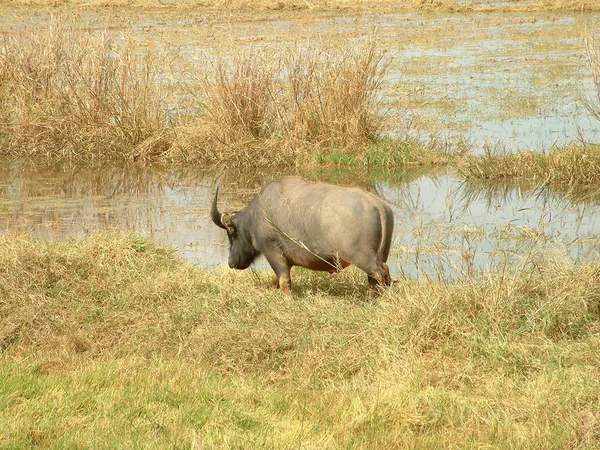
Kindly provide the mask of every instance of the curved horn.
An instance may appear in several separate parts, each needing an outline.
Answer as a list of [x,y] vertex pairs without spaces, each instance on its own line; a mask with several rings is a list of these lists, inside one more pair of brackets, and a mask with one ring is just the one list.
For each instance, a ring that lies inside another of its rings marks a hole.
[[214,223],[221,228],[226,229],[228,228],[223,224],[222,219],[222,214],[218,211],[217,202],[217,201],[219,189],[217,186],[211,209],[211,218]]

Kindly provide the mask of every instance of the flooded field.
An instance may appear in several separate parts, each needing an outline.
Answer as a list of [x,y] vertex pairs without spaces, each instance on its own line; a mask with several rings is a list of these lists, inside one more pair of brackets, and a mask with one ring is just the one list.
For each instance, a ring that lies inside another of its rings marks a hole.
[[[542,151],[574,142],[600,142],[600,126],[584,106],[595,95],[585,50],[585,39],[600,25],[599,13],[503,12],[440,14],[410,11],[232,12],[224,15],[199,9],[133,9],[90,8],[74,9],[4,8],[0,17],[0,35],[18,36],[49,25],[54,16],[65,16],[70,27],[83,35],[106,33],[121,41],[131,40],[139,50],[153,49],[173,56],[160,82],[202,105],[198,81],[205,75],[212,57],[230,55],[242,48],[271,49],[282,54],[292,48],[304,48],[314,42],[353,45],[374,36],[390,64],[380,93],[387,120],[383,132],[388,136],[412,135],[475,154],[489,148],[500,148],[510,152],[526,149]],[[393,203],[397,222],[390,266],[397,275],[439,277],[463,275],[468,277],[543,253],[564,252],[579,260],[595,257],[599,234],[600,204],[592,201],[578,202],[539,186],[467,184],[454,170],[365,172],[361,169],[314,170],[298,169],[283,171],[225,173],[224,196],[231,207],[241,207],[265,181],[294,172],[312,179],[364,186]],[[30,164],[3,162],[0,171],[0,232],[24,231],[47,239],[82,235],[104,229],[136,231],[171,246],[186,259],[209,267],[225,263],[227,252],[225,235],[209,222],[207,209],[220,168],[196,167],[176,168],[107,166],[75,170],[71,168],[32,169]]]
[[599,13],[531,12],[440,13],[373,11],[273,11],[217,13],[200,9],[126,9],[97,8],[69,9],[16,8],[5,9],[0,17],[0,35],[18,35],[49,26],[52,17],[63,16],[71,28],[86,34],[107,33],[119,40],[130,40],[138,45],[140,50],[151,49],[172,54],[171,66],[166,68],[162,82],[180,88],[193,98],[201,95],[196,84],[208,67],[208,62],[217,55],[227,57],[243,48],[272,49],[279,55],[316,43],[353,45],[375,35],[379,49],[386,52],[390,65],[381,93],[384,100],[382,109],[389,115],[384,133],[394,136],[408,133],[443,142],[453,148],[466,148],[477,153],[487,147],[501,147],[510,151],[526,149],[543,150],[577,141],[598,142],[600,135],[598,124],[588,113],[584,102],[595,96],[585,49],[585,38],[594,36],[600,22]]
[[[429,174],[421,172],[356,174],[346,170],[321,170],[317,172],[305,170],[298,173],[310,178],[362,186],[383,197],[393,205],[396,223],[390,266],[396,276],[403,275],[448,278],[473,276],[534,258],[568,253],[574,259],[585,260],[596,256],[600,237],[600,204],[572,202],[540,186],[526,189],[517,187],[472,185],[449,173]],[[190,169],[180,171],[137,168],[106,167],[102,170],[85,170],[70,172],[53,169],[35,171],[11,164],[0,171],[0,228],[3,233],[16,230],[49,239],[83,235],[103,230],[135,231],[174,248],[185,260],[211,267],[226,264],[228,251],[225,233],[210,222],[208,210],[218,174]],[[225,174],[221,195],[223,208],[236,209],[242,207],[262,185],[263,180],[278,178],[278,173],[241,173]],[[260,260],[255,267],[267,268],[266,261]]]

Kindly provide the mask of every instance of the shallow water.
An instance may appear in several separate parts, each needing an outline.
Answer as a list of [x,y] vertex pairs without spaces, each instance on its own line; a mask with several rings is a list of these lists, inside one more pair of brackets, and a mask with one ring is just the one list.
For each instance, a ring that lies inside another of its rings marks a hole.
[[[308,178],[362,186],[388,200],[393,206],[396,222],[390,266],[395,275],[423,276],[444,278],[469,277],[510,264],[561,253],[580,260],[596,257],[600,235],[600,202],[575,203],[542,187],[523,189],[518,187],[471,185],[450,172],[441,174],[366,172],[321,169],[300,173]],[[22,231],[44,239],[80,236],[102,230],[135,231],[166,245],[175,247],[178,254],[188,261],[210,267],[226,264],[228,248],[224,232],[211,223],[208,212],[217,174],[190,169],[166,170],[135,167],[105,167],[101,169],[32,169],[20,164],[0,166],[0,233]],[[238,209],[248,202],[265,180],[278,178],[281,174],[255,172],[224,173],[220,209]],[[255,267],[267,268],[266,261],[259,261]]]

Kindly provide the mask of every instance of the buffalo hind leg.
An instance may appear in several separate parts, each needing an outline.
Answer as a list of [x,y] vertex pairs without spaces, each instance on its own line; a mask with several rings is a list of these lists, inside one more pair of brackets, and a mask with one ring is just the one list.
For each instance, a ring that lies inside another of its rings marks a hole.
[[369,298],[375,298],[381,294],[386,287],[390,286],[391,282],[391,278],[388,265],[384,262],[377,262],[377,271],[371,275],[368,275],[369,293]]

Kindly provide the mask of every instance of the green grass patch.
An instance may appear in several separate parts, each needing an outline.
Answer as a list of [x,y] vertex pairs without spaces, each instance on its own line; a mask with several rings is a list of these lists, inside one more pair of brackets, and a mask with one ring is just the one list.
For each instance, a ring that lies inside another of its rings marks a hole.
[[598,448],[600,424],[600,333],[597,289],[599,269],[596,264],[574,265],[568,261],[539,259],[520,270],[491,275],[476,282],[439,283],[400,279],[375,303],[367,302],[365,275],[351,269],[336,276],[295,270],[293,296],[287,297],[269,289],[269,272],[209,270],[180,261],[171,251],[134,235],[97,234],[81,240],[42,242],[25,236],[7,235],[0,238],[0,448],[128,447],[159,448],[472,448]]
[[298,158],[297,165],[347,166],[369,166],[386,168],[399,167],[420,167],[424,166],[437,167],[442,167],[447,165],[458,158],[458,154],[454,155],[436,147],[432,144],[425,144],[409,139],[381,139],[372,142],[365,146],[352,150],[340,148],[332,148],[328,150],[318,150],[311,154]]

